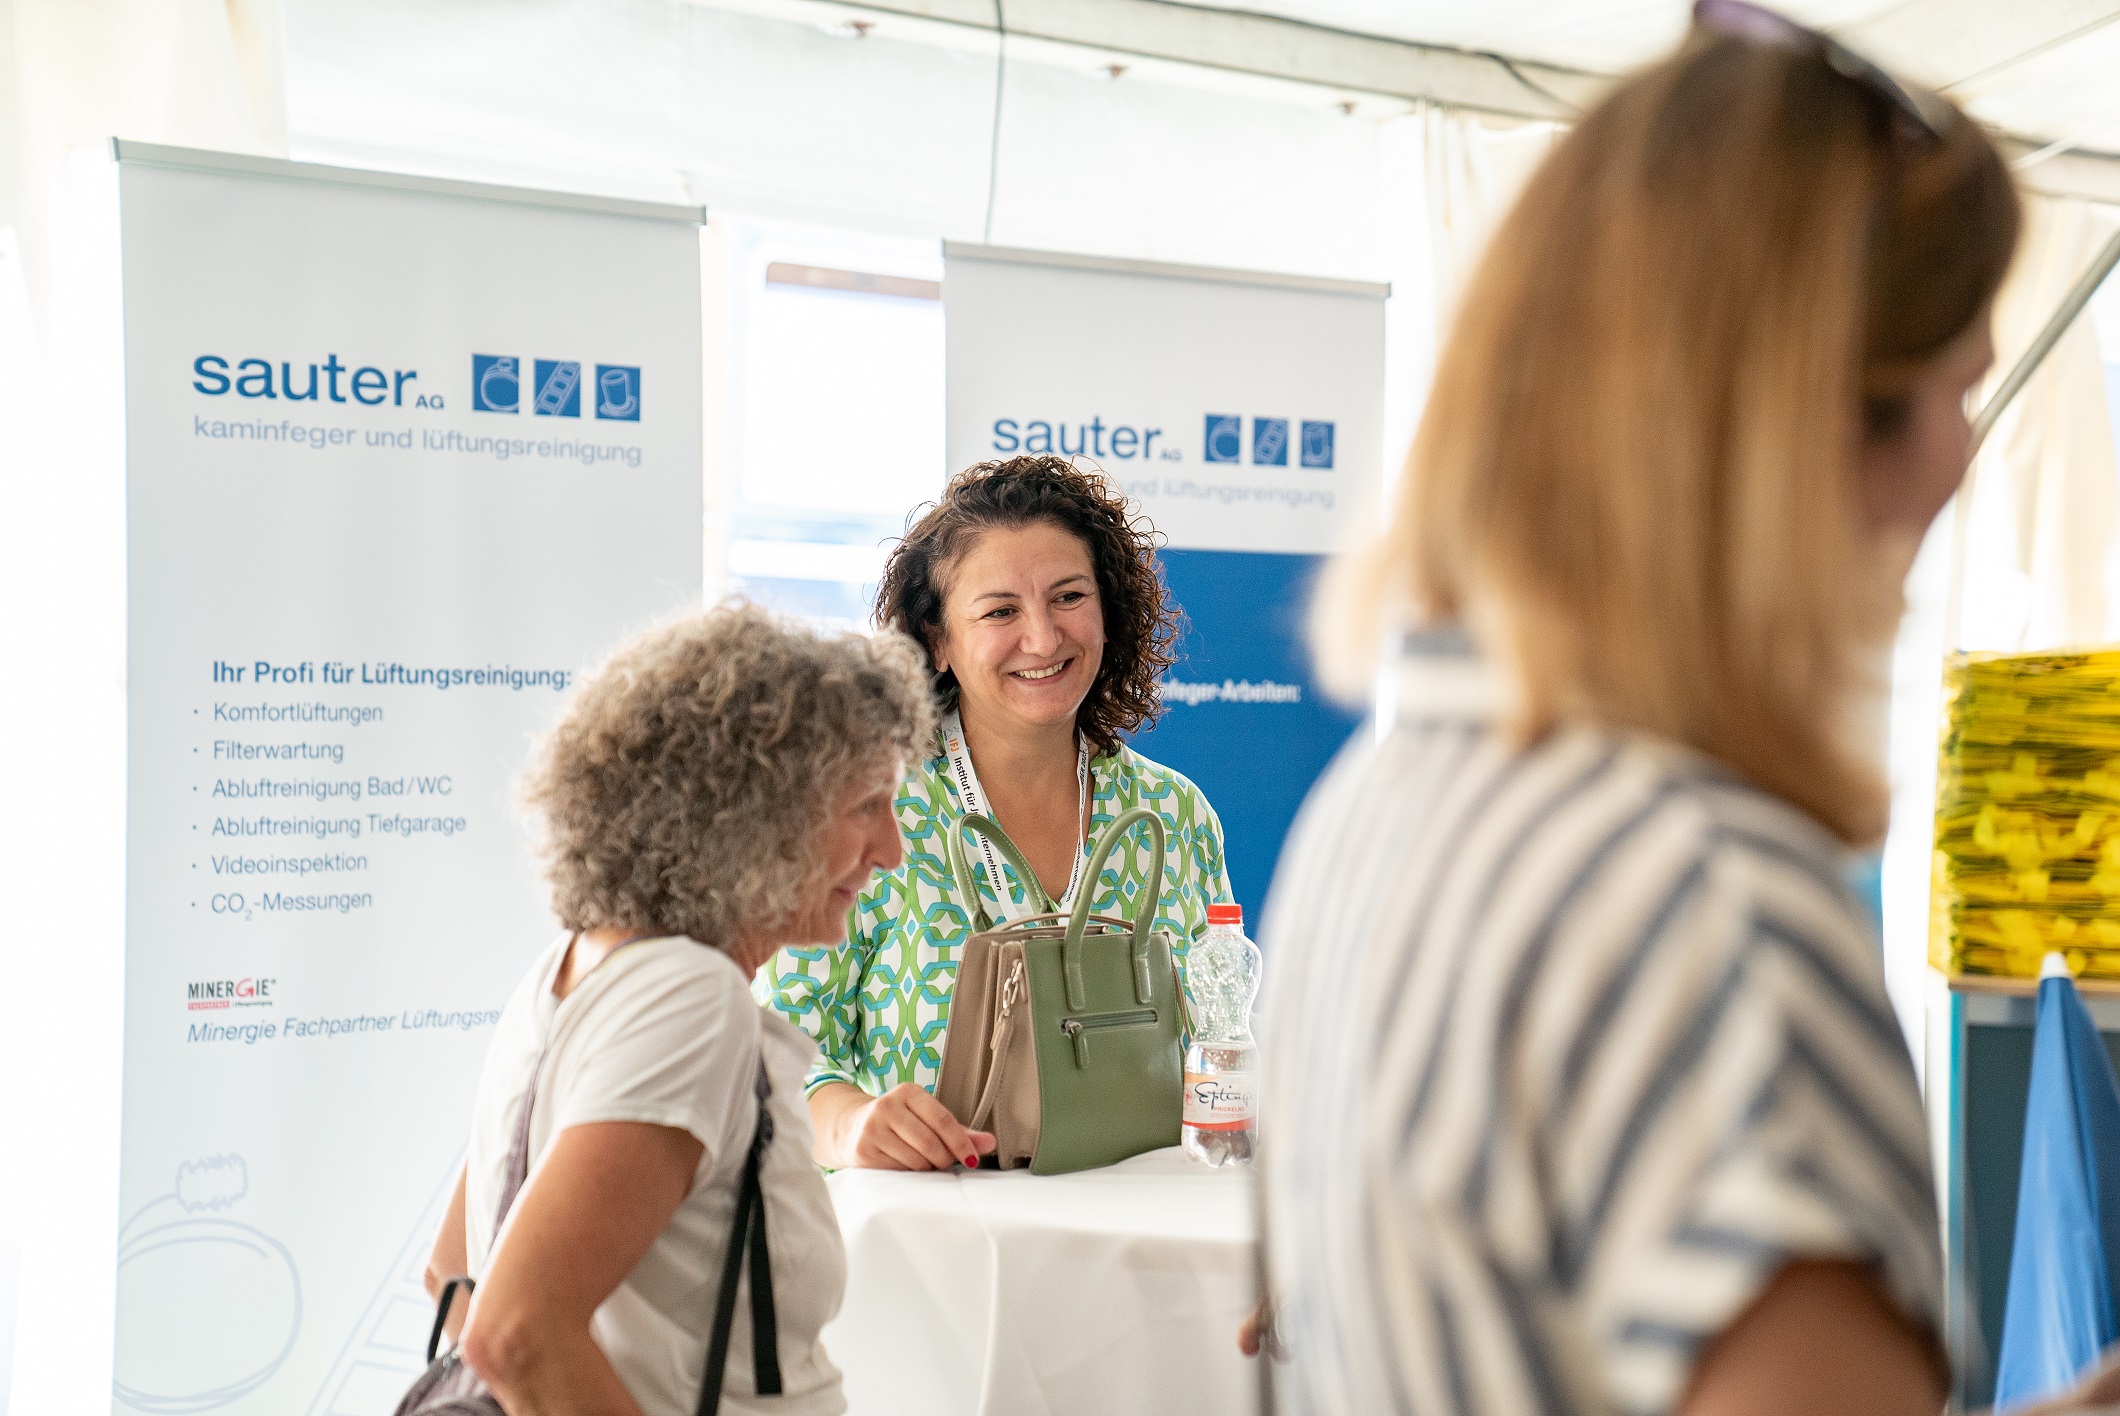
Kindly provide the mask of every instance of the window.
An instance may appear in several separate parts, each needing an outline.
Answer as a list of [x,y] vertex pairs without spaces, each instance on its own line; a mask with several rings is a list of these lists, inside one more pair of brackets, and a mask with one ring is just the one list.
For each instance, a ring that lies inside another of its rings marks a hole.
[[707,245],[709,505],[723,510],[710,520],[708,565],[721,568],[728,589],[778,609],[828,623],[863,624],[887,550],[913,509],[938,493],[945,479],[942,260],[938,243],[716,217]]

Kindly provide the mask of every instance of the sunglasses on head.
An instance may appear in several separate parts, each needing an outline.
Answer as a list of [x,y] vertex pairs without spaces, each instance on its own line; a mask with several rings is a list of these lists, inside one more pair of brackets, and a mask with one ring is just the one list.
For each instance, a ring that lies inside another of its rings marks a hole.
[[1746,0],[1695,0],[1692,12],[1693,23],[1703,31],[1818,56],[1832,69],[1880,102],[1898,133],[1921,144],[1941,142],[1950,122],[1948,106],[1933,95],[1909,89],[1882,68],[1831,37]]

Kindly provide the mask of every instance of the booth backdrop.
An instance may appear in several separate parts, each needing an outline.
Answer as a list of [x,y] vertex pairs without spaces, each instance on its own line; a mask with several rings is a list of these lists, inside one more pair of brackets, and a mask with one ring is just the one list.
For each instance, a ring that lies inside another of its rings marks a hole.
[[124,1091],[114,1393],[116,1411],[342,1416],[388,1412],[420,1363],[430,1311],[418,1274],[461,1156],[473,1086],[499,1007],[552,928],[510,805],[512,777],[578,671],[623,633],[697,597],[701,574],[698,212],[592,202],[125,146],[121,181],[128,449],[129,700]]
[[947,452],[952,469],[1025,452],[1078,456],[1102,468],[1165,537],[1164,571],[1189,623],[1178,663],[1164,676],[1165,717],[1135,740],[1140,751],[1192,777],[1221,814],[1233,889],[1254,928],[1284,836],[1306,791],[1358,720],[1358,712],[1323,696],[1302,639],[1310,587],[1324,559],[1380,500],[1385,286],[946,243]]

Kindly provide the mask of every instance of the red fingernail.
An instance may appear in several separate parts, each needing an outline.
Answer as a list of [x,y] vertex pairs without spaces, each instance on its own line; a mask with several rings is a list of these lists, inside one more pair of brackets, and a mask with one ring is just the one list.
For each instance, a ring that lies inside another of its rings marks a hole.
[[978,1168],[978,1158],[975,1154],[966,1157],[964,1163],[967,1168]]

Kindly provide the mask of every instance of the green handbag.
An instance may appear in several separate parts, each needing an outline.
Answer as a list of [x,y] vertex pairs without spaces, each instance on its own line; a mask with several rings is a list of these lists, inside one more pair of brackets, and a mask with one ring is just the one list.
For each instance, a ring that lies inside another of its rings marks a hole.
[[[997,1164],[1046,1176],[1088,1169],[1179,1143],[1182,1111],[1182,990],[1178,985],[1169,938],[1154,929],[1166,852],[1165,824],[1153,811],[1135,808],[1121,816],[1095,841],[1072,912],[1059,915],[1018,849],[989,817],[968,813],[961,826],[987,836],[1009,862],[1038,913],[994,928],[966,863],[959,830],[947,833],[951,868],[960,890],[973,904],[975,930],[960,954],[936,1096],[965,1126],[997,1134]],[[1090,896],[1109,856],[1129,831],[1144,824],[1151,831],[1152,865],[1132,921],[1090,913]]]

